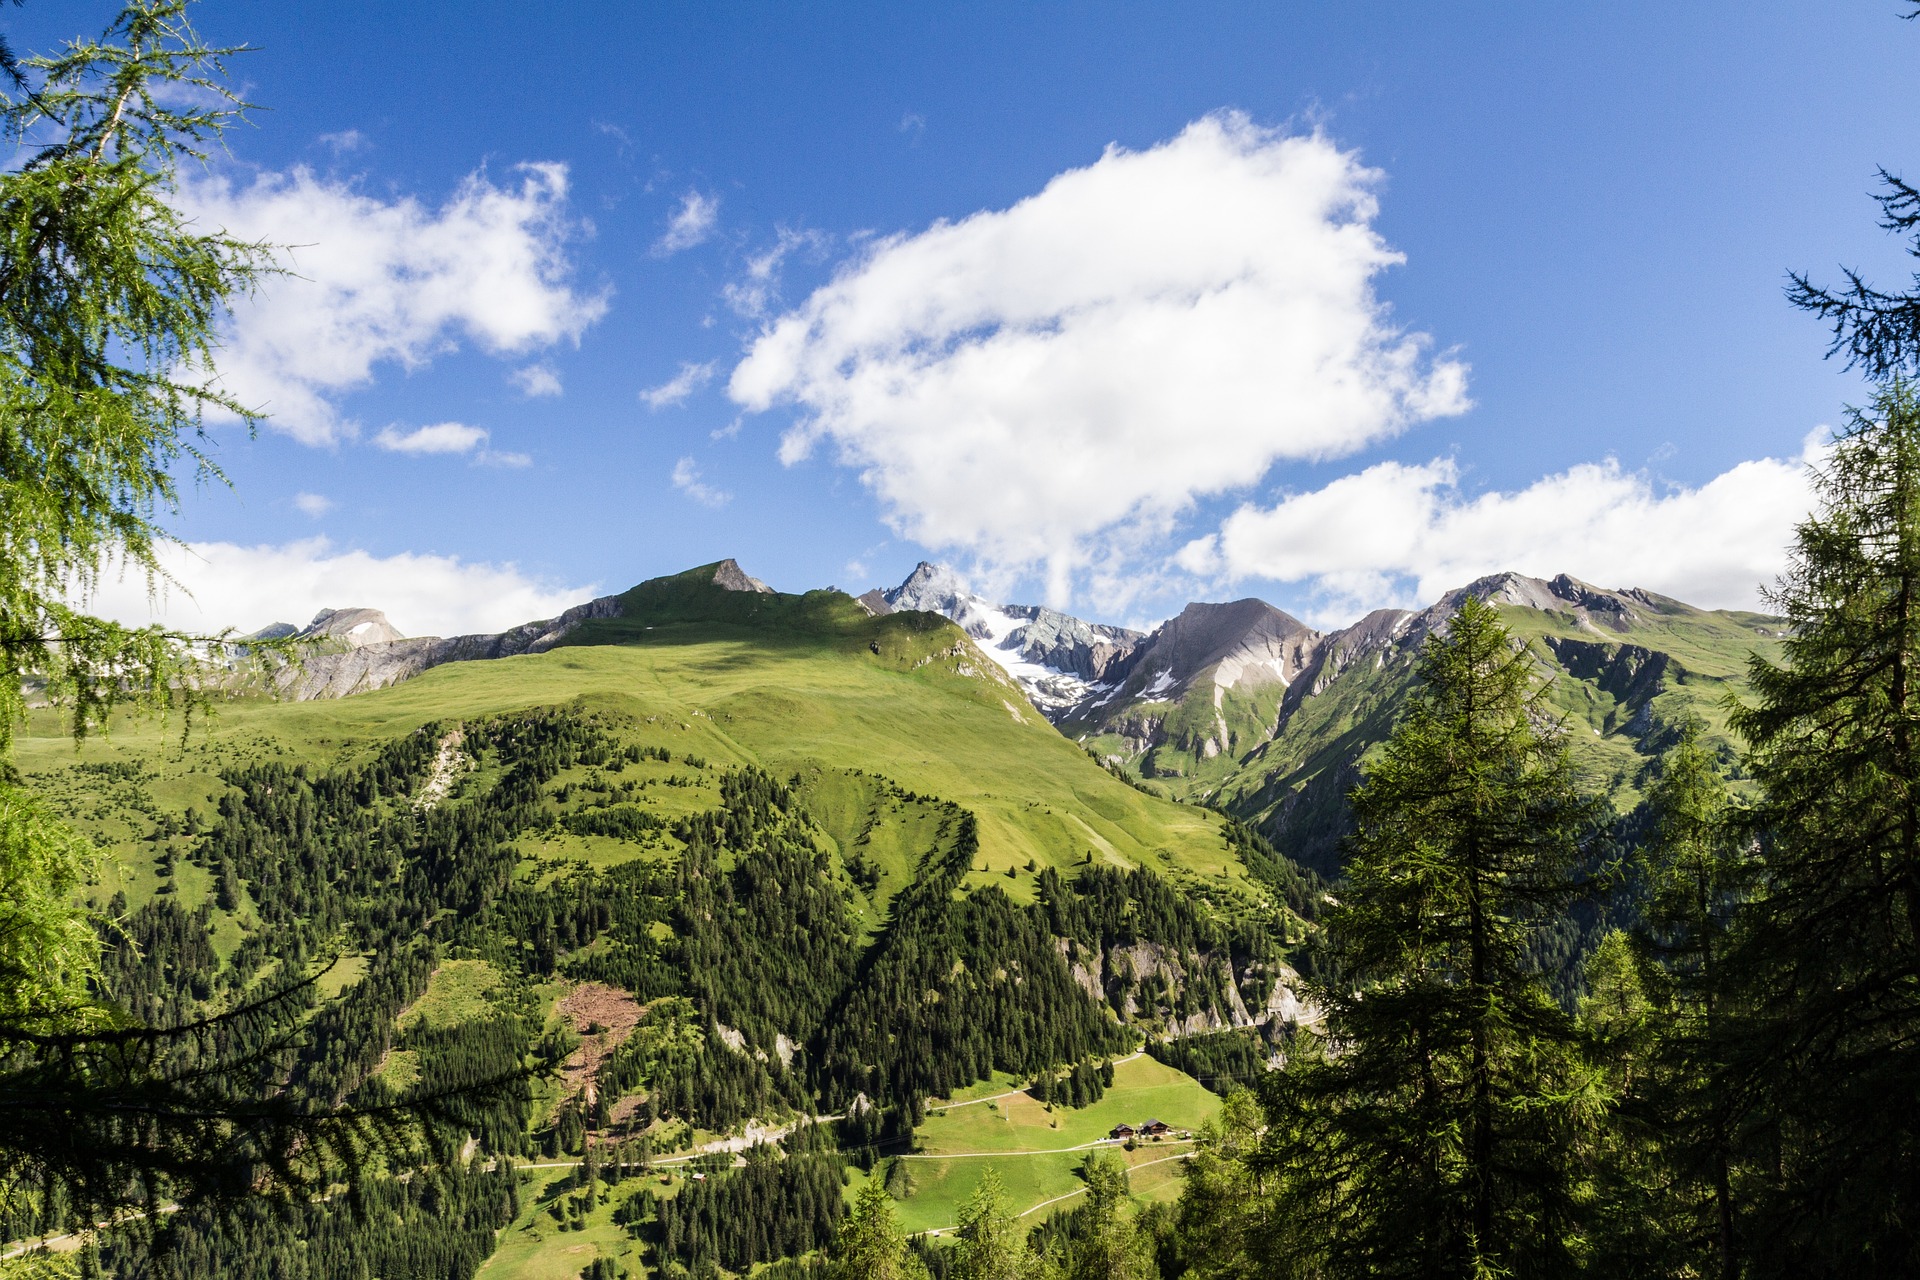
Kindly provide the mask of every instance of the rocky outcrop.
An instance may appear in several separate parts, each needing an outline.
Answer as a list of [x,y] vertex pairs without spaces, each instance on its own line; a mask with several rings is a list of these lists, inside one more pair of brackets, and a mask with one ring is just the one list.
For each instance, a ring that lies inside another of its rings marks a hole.
[[765,583],[746,574],[734,559],[730,558],[718,563],[712,580],[715,585],[729,591],[774,594],[773,589]]
[[[587,620],[618,616],[620,597],[608,596],[577,606],[556,617],[527,623],[502,633],[450,637],[402,638],[376,609],[325,610],[296,638],[314,641],[315,649],[298,662],[279,666],[268,678],[276,695],[293,700],[343,697],[392,685],[444,663],[498,658],[547,651]],[[383,634],[393,638],[368,639]]]
[[[294,700],[343,697],[389,686],[446,663],[493,659],[546,652],[587,621],[621,616],[623,596],[604,596],[570,609],[555,617],[526,623],[498,634],[404,638],[379,610],[367,608],[324,609],[303,629],[275,622],[246,639],[295,639],[307,645],[297,662],[286,662],[276,655],[261,658],[269,667],[265,681],[276,695]],[[771,586],[747,574],[733,558],[714,564],[711,585],[729,592],[774,594]]]

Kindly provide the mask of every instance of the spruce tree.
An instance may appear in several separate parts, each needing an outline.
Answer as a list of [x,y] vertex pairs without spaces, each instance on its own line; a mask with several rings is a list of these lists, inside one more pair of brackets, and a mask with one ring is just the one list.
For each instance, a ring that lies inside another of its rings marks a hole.
[[1652,827],[1636,861],[1643,886],[1643,924],[1635,937],[1658,1016],[1656,1030],[1641,1038],[1650,1060],[1644,1079],[1622,1081],[1622,1118],[1644,1148],[1657,1149],[1658,1159],[1635,1188],[1616,1197],[1615,1214],[1648,1257],[1663,1250],[1727,1278],[1737,1274],[1735,1163],[1724,1054],[1733,1011],[1728,956],[1736,914],[1753,888],[1755,869],[1750,839],[1715,756],[1701,739],[1701,725],[1690,722],[1661,760],[1657,778],[1646,796]]
[[1728,965],[1741,975],[1748,1013],[1731,1049],[1732,1115],[1746,1118],[1758,1190],[1745,1247],[1757,1273],[1888,1274],[1920,1268],[1920,721],[1920,406],[1911,383],[1886,383],[1867,411],[1854,413],[1816,477],[1818,509],[1798,530],[1790,567],[1769,598],[1789,624],[1781,663],[1755,656],[1749,674],[1755,702],[1737,711],[1733,723],[1751,744],[1746,764],[1763,790],[1755,813],[1762,873]]
[[1086,1201],[1076,1212],[1066,1273],[1069,1280],[1145,1280],[1155,1272],[1149,1240],[1141,1236],[1126,1211],[1130,1194],[1130,1180],[1125,1165],[1111,1152],[1094,1152],[1084,1160],[1080,1172],[1087,1185]]
[[892,1199],[879,1179],[869,1177],[861,1186],[849,1215],[842,1221],[832,1254],[831,1280],[914,1280],[925,1275],[925,1267],[906,1249],[895,1217]]
[[1008,1211],[1004,1191],[997,1172],[989,1168],[971,1197],[962,1208],[956,1232],[959,1242],[952,1254],[949,1280],[1042,1280],[1055,1274],[1049,1265],[1030,1251],[1017,1221]]
[[1540,1276],[1567,1274],[1579,1254],[1579,1161],[1596,1123],[1603,1083],[1581,1054],[1578,1029],[1528,959],[1530,942],[1582,891],[1583,839],[1596,827],[1597,805],[1578,783],[1560,727],[1541,710],[1532,653],[1514,641],[1492,606],[1470,596],[1420,657],[1421,684],[1404,718],[1352,796],[1355,829],[1348,842],[1347,883],[1328,921],[1336,963],[1353,985],[1324,992],[1328,1053],[1308,1054],[1264,1084],[1272,1131],[1262,1162],[1283,1179],[1276,1214],[1290,1224],[1275,1269],[1315,1275]]

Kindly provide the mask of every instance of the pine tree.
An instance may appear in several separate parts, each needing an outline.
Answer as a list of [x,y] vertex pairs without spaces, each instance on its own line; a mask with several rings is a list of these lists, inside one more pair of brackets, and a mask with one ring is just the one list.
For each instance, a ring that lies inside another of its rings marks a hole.
[[1404,718],[1353,794],[1346,886],[1328,920],[1336,963],[1354,985],[1325,992],[1329,1053],[1307,1052],[1263,1085],[1272,1129],[1262,1161],[1283,1179],[1276,1212],[1291,1224],[1275,1269],[1327,1275],[1559,1275],[1571,1270],[1579,1231],[1577,1160],[1595,1125],[1604,1087],[1581,1053],[1579,1032],[1528,960],[1529,942],[1581,892],[1582,839],[1596,826],[1597,806],[1578,784],[1561,730],[1541,712],[1530,651],[1516,644],[1491,605],[1470,597],[1421,654],[1420,687]]
[[857,1193],[852,1210],[842,1223],[833,1251],[832,1280],[912,1280],[925,1274],[924,1268],[906,1248],[895,1217],[892,1199],[878,1178],[868,1178]]
[[1758,1273],[1888,1273],[1920,1266],[1920,686],[1920,407],[1911,384],[1896,380],[1884,386],[1867,412],[1854,412],[1817,477],[1818,511],[1799,527],[1790,567],[1769,599],[1790,623],[1781,664],[1755,657],[1749,675],[1756,702],[1737,711],[1733,724],[1749,741],[1748,767],[1764,792],[1756,810],[1762,874],[1728,965],[1740,973],[1749,1012],[1733,1051],[1734,1114],[1750,1114],[1759,1187],[1744,1246]]
[[1051,1267],[1030,1252],[1017,1222],[1007,1210],[1005,1193],[997,1173],[989,1167],[980,1184],[961,1210],[956,1235],[960,1238],[952,1256],[949,1280],[1041,1280],[1051,1274]]
[[1068,1280],[1145,1280],[1156,1271],[1150,1251],[1151,1241],[1141,1236],[1127,1212],[1131,1185],[1125,1165],[1113,1153],[1102,1151],[1088,1155],[1079,1170],[1086,1185],[1086,1201],[1074,1212],[1065,1269]]
[[1621,1081],[1621,1117],[1643,1149],[1658,1149],[1658,1166],[1614,1199],[1623,1233],[1651,1253],[1658,1241],[1727,1278],[1736,1274],[1734,1159],[1723,1058],[1732,998],[1727,960],[1736,913],[1753,888],[1755,868],[1750,842],[1717,761],[1701,740],[1699,724],[1690,722],[1663,758],[1646,802],[1653,826],[1636,862],[1644,884],[1644,923],[1637,936],[1637,948],[1658,1009],[1657,1032],[1645,1027],[1633,1037],[1632,1052],[1645,1077]]

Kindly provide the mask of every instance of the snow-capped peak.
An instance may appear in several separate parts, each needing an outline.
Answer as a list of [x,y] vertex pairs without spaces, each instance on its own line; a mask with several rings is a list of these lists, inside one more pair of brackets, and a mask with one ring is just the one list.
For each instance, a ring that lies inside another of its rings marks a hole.
[[1144,638],[1139,633],[1093,624],[1039,606],[999,605],[973,593],[954,570],[922,561],[899,587],[880,594],[888,609],[933,612],[951,619],[978,643],[983,652],[1020,684],[1034,705],[1051,718],[1057,718],[1112,686],[1101,678]]

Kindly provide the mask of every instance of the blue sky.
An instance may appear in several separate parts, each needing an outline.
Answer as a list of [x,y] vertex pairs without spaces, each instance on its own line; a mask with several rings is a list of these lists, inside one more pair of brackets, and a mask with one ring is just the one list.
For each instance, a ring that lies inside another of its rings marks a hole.
[[[1325,625],[1502,567],[1652,587],[1709,605],[1749,605],[1804,504],[1808,436],[1863,394],[1780,295],[1785,270],[1855,264],[1884,279],[1905,268],[1865,198],[1875,167],[1912,161],[1920,35],[1892,3],[1195,5],[337,5],[206,0],[195,18],[210,39],[258,46],[233,66],[259,113],[183,197],[201,216],[293,244],[301,281],[239,311],[224,373],[275,415],[256,440],[216,428],[234,490],[193,493],[175,527],[199,552],[178,562],[198,601],[175,616],[248,626],[349,603],[381,606],[410,634],[493,626],[729,554],[780,589],[890,585],[924,557],[956,564],[1001,598],[1050,599],[1093,618],[1148,623],[1192,599],[1256,594]],[[15,46],[32,49],[103,25],[108,6],[67,2],[6,12]]]

